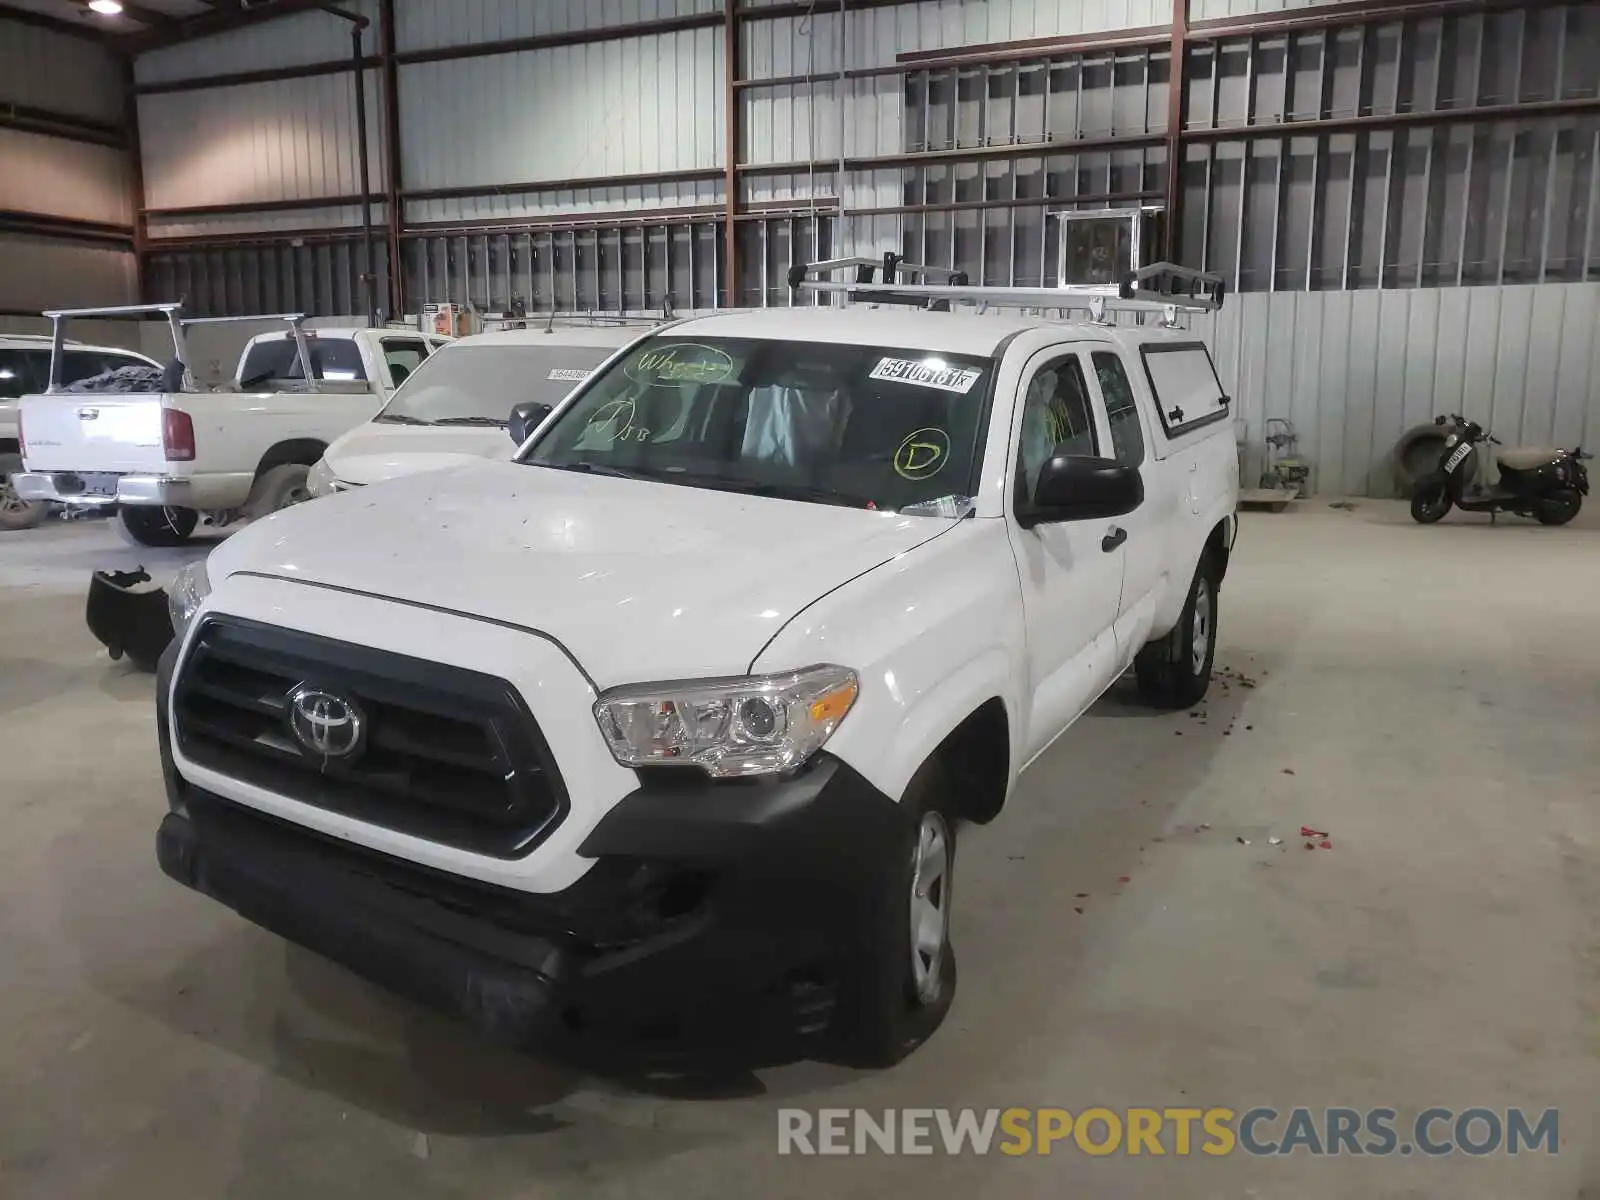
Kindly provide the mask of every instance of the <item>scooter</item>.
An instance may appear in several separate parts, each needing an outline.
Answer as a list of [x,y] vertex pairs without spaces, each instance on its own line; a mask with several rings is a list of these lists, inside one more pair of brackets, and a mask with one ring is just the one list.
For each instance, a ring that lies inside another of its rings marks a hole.
[[1565,525],[1577,515],[1590,488],[1584,462],[1594,457],[1580,449],[1527,447],[1496,451],[1495,457],[1500,477],[1495,485],[1468,490],[1468,462],[1484,443],[1498,447],[1503,444],[1480,425],[1455,413],[1436,417],[1436,425],[1453,427],[1444,441],[1437,470],[1418,481],[1411,500],[1411,516],[1423,525],[1439,521],[1454,506],[1468,512],[1490,512],[1491,518],[1501,510],[1534,517],[1544,525]]

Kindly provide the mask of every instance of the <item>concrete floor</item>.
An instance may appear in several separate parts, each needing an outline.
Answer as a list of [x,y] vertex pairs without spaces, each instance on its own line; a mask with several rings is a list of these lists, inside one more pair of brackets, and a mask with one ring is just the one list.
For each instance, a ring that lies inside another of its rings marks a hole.
[[[1223,601],[1221,667],[1204,717],[1156,715],[1129,704],[1121,686],[1037,764],[1003,819],[964,837],[955,930],[963,984],[946,1028],[899,1069],[874,1076],[804,1063],[690,1091],[593,1081],[510,1055],[372,988],[167,881],[153,863],[152,836],[161,812],[149,678],[109,663],[81,624],[88,569],[134,561],[103,525],[58,525],[0,540],[0,1195],[22,1197],[436,1197],[813,1196],[1388,1197],[1600,1197],[1600,713],[1600,519],[1559,530],[1455,516],[1436,529],[1413,526],[1397,504],[1363,502],[1348,512],[1317,501],[1285,515],[1248,515]],[[1066,1143],[1048,1158],[778,1158],[778,1107],[1249,1106],[1394,1106],[1405,1120],[1427,1106],[1560,1108],[1560,1155],[1426,1158],[1087,1157]],[[1332,852],[1301,849],[1302,822],[1333,833]]]

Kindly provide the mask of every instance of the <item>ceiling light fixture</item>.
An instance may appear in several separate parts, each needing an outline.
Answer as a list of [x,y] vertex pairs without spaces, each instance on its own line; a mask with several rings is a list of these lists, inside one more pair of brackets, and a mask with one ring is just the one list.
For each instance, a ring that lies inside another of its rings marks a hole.
[[104,15],[120,15],[123,11],[123,6],[120,0],[89,0],[88,7],[95,12]]

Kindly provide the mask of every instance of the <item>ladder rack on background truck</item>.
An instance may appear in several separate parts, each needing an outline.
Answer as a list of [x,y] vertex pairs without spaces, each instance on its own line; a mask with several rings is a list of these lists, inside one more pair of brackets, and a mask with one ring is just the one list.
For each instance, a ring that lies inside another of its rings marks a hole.
[[[787,279],[792,290],[843,295],[850,301],[911,306],[950,312],[952,304],[972,305],[980,312],[994,308],[1088,312],[1090,321],[1110,324],[1110,313],[1160,314],[1164,326],[1176,327],[1178,314],[1213,312],[1221,308],[1227,287],[1222,276],[1161,262],[1128,272],[1120,285],[1067,284],[1055,287],[972,286],[966,272],[908,263],[890,251],[881,259],[845,258],[792,266]],[[845,282],[820,277],[848,268],[855,269],[855,281]],[[943,279],[938,283],[900,283],[897,278],[902,274]]]

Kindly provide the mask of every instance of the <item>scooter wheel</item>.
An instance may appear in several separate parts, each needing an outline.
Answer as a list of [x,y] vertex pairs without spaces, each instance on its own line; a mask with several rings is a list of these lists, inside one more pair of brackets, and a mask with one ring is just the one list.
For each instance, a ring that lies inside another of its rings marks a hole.
[[1453,506],[1446,480],[1441,476],[1435,475],[1418,482],[1410,503],[1410,512],[1413,520],[1421,524],[1430,524],[1441,520]]

